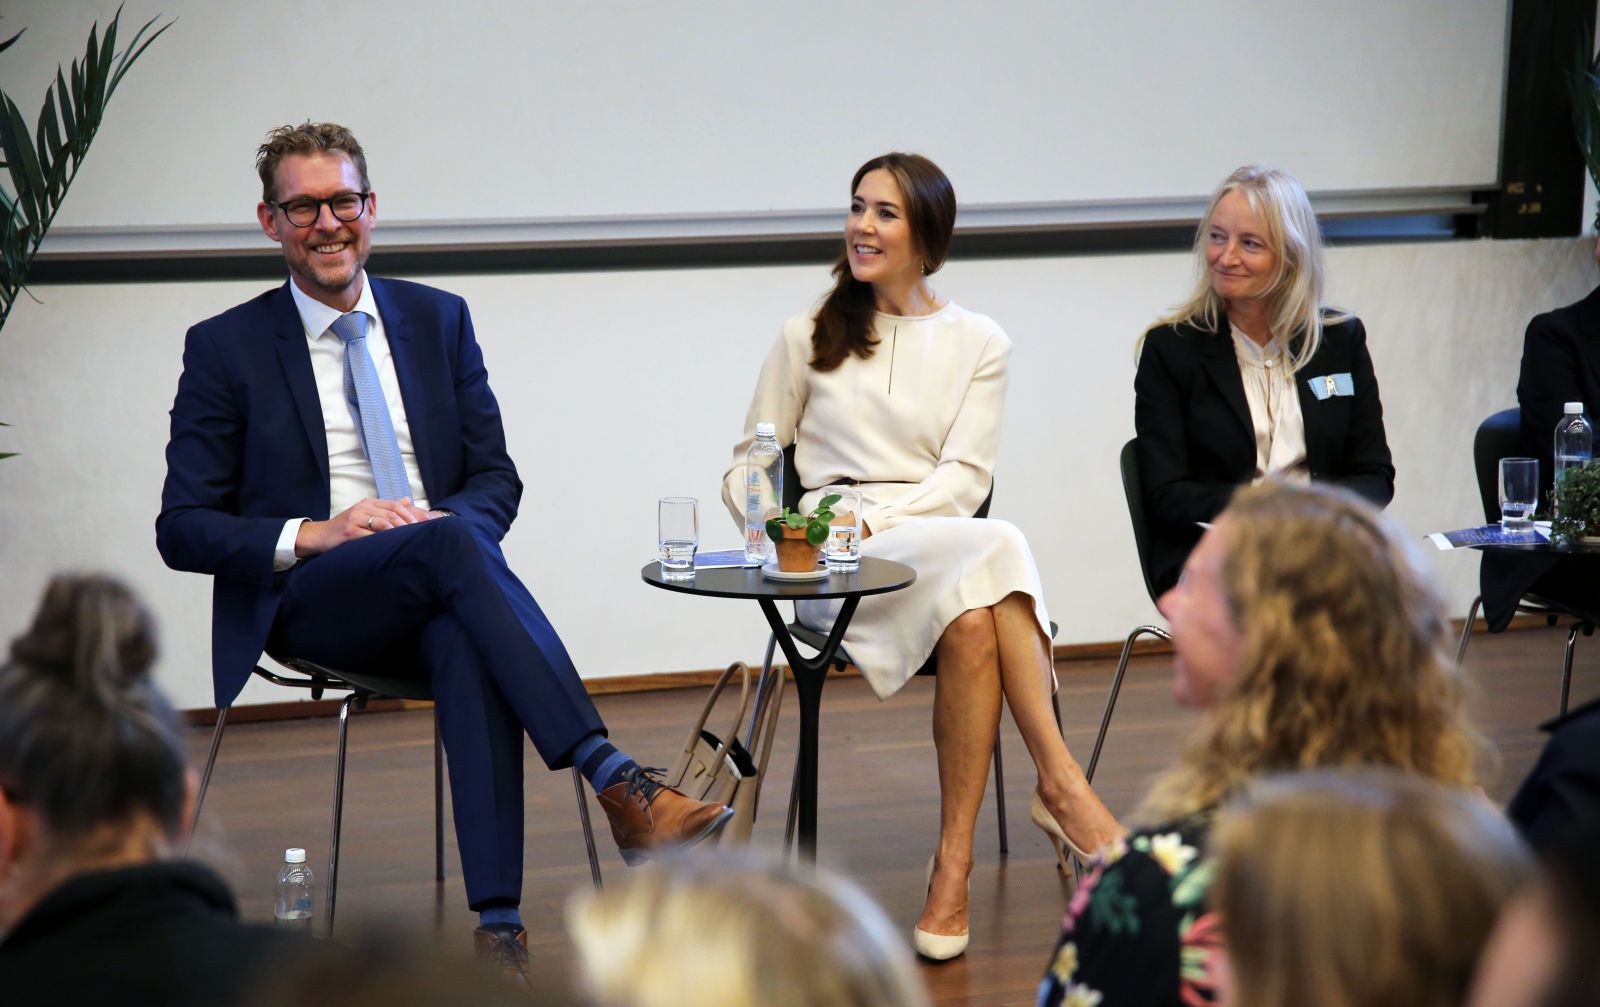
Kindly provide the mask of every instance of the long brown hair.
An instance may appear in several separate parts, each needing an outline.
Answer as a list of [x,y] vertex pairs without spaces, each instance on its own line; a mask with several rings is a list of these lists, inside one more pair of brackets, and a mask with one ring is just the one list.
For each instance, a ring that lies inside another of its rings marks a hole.
[[[929,275],[941,268],[949,251],[957,209],[955,194],[948,177],[930,159],[914,153],[892,152],[871,159],[857,170],[850,185],[852,198],[865,175],[874,170],[885,169],[895,178],[905,202],[905,213],[916,247],[923,260],[923,275]],[[842,248],[831,271],[836,281],[815,314],[811,366],[821,372],[836,369],[850,354],[864,359],[871,357],[877,342],[871,334],[876,302],[871,284],[856,280],[849,269],[848,248]]]
[[1153,821],[1170,821],[1216,807],[1261,773],[1367,765],[1391,766],[1451,785],[1473,783],[1479,740],[1465,716],[1462,679],[1448,644],[1444,603],[1414,544],[1378,510],[1348,491],[1325,485],[1296,486],[1271,480],[1238,491],[1211,534],[1222,534],[1227,548],[1220,572],[1228,606],[1246,641],[1240,669],[1209,711],[1175,765],[1157,780],[1142,810]]

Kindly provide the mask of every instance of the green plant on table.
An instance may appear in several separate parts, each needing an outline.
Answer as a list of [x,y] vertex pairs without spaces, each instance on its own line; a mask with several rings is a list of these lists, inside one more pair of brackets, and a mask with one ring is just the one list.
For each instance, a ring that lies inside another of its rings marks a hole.
[[822,498],[809,514],[803,515],[785,507],[780,517],[769,519],[765,525],[769,538],[776,542],[784,540],[784,529],[804,530],[806,541],[813,546],[820,546],[826,541],[834,514],[830,508],[842,498],[840,494],[832,494]]
[[1555,509],[1558,516],[1552,526],[1551,541],[1560,546],[1569,546],[1583,538],[1600,536],[1600,461],[1590,461],[1565,469],[1554,489]]

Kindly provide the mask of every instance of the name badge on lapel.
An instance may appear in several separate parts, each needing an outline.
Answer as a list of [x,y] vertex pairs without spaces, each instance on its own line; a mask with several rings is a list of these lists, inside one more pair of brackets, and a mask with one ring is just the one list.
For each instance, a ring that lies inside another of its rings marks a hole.
[[1333,397],[1346,397],[1354,395],[1352,378],[1349,372],[1338,373],[1309,378],[1307,382],[1312,393],[1320,401]]

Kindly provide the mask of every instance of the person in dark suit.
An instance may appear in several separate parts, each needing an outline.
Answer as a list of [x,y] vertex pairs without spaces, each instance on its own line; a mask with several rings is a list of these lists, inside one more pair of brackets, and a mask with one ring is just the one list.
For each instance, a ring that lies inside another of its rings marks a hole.
[[[1523,454],[1538,460],[1541,485],[1539,510],[1548,515],[1552,501],[1554,432],[1566,402],[1579,401],[1591,417],[1600,405],[1600,290],[1600,286],[1578,302],[1534,317],[1527,326],[1517,388]],[[1515,614],[1518,601],[1528,594],[1584,612],[1600,615],[1600,580],[1593,559],[1552,555],[1521,556],[1485,553],[1480,561],[1480,586],[1484,616],[1491,632],[1504,630]],[[1595,256],[1600,262],[1600,241],[1596,241]]]
[[1385,434],[1378,388],[1361,321],[1322,304],[1324,277],[1318,225],[1306,194],[1294,177],[1275,169],[1247,165],[1231,174],[1213,196],[1195,237],[1198,283],[1188,301],[1142,336],[1135,382],[1135,422],[1140,476],[1152,538],[1152,582],[1159,593],[1172,587],[1203,528],[1222,511],[1236,487],[1271,477],[1339,483],[1381,507],[1393,497],[1394,470]]
[[363,151],[353,135],[339,124],[309,123],[274,130],[257,153],[264,196],[256,210],[263,231],[283,248],[290,281],[189,330],[174,406],[156,545],[169,567],[213,575],[213,669],[217,706],[232,704],[263,650],[354,671],[404,669],[431,678],[448,765],[468,903],[480,914],[479,944],[508,960],[526,940],[518,912],[523,861],[521,733],[526,730],[549,768],[577,765],[594,787],[629,863],[660,849],[697,842],[721,829],[732,809],[691,800],[663,785],[612,744],[557,633],[507,564],[498,544],[515,517],[521,489],[466,305],[459,297],[413,283],[368,278],[364,270],[377,211]]

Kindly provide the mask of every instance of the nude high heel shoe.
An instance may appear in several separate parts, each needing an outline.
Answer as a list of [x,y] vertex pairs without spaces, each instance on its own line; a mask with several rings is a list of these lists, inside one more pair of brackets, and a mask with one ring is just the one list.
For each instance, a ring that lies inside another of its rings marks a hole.
[[[969,933],[965,932],[959,935],[948,935],[934,934],[914,927],[913,936],[914,950],[920,955],[931,960],[940,961],[952,959],[963,954],[969,944]],[[927,886],[931,890],[931,879],[935,864],[935,857],[930,857],[927,870]],[[968,892],[970,897],[970,881],[968,881]]]
[[1067,849],[1081,863],[1086,865],[1092,857],[1080,847],[1070,838],[1045,805],[1039,793],[1035,790],[1030,811],[1032,822],[1053,839],[1051,845],[1057,856],[1062,870],[1066,871],[1072,869],[1066,854]]

